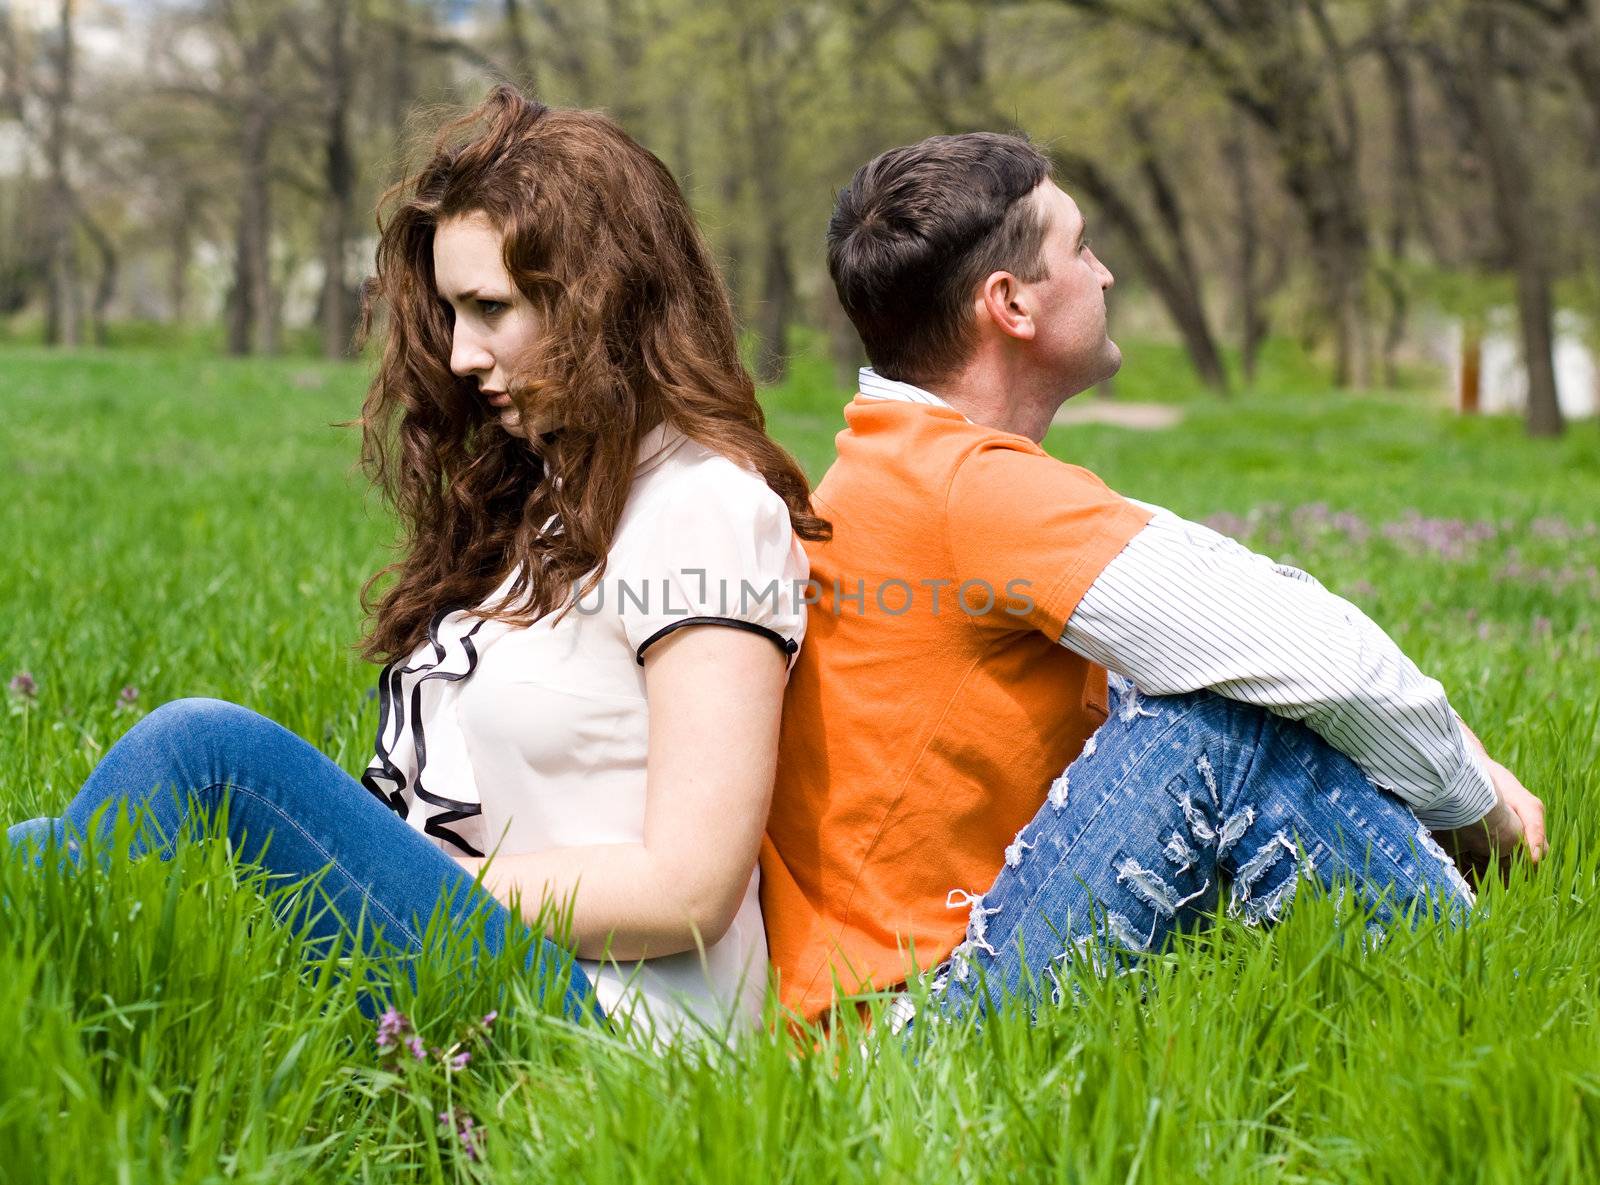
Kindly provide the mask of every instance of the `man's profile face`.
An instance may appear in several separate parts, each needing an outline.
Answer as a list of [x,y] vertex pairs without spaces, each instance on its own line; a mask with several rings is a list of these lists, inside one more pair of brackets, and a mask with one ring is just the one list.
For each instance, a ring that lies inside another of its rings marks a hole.
[[1120,350],[1107,334],[1105,291],[1111,287],[1115,278],[1093,253],[1086,238],[1084,217],[1073,199],[1047,178],[1025,199],[1035,202],[1044,220],[1045,232],[1042,248],[1045,278],[1022,285],[1034,297],[1037,330],[1033,344],[1038,360],[1058,375],[1066,396],[1077,393],[1117,373],[1122,361]]

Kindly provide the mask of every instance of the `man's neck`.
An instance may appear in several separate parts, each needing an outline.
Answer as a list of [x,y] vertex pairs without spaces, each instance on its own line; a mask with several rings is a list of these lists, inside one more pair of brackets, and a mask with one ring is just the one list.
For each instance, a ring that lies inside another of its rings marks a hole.
[[1031,383],[1028,376],[996,374],[991,367],[969,367],[949,378],[927,384],[926,389],[939,396],[973,422],[999,430],[1025,436],[1037,442],[1042,441],[1056,412],[1065,400],[1059,393],[1042,391],[1036,378]]

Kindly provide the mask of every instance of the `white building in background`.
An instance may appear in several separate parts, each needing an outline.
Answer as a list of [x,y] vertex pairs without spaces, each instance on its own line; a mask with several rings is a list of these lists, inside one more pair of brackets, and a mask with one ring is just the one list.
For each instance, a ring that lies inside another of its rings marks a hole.
[[[1515,308],[1499,308],[1492,311],[1482,337],[1479,364],[1479,408],[1483,413],[1522,414],[1526,408],[1528,384]],[[1554,361],[1558,399],[1564,418],[1575,419],[1600,416],[1600,360],[1597,356],[1595,326],[1584,316],[1568,309],[1557,313]],[[1458,404],[1463,387],[1464,343],[1463,324],[1452,320],[1442,334],[1441,351],[1448,361],[1451,386]]]

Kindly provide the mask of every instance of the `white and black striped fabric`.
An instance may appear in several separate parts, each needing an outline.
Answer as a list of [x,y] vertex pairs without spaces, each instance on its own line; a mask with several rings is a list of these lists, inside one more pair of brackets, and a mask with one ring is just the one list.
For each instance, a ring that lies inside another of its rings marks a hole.
[[[1487,772],[1469,752],[1441,684],[1423,674],[1373,621],[1304,572],[1281,565],[1220,534],[1161,508],[1138,502],[1155,515],[1096,579],[1068,621],[1059,644],[1129,679],[1147,695],[1177,694],[1204,688],[1303,722],[1355,762],[1373,782],[1401,796],[1429,829],[1456,828],[1482,818],[1496,802]],[[861,370],[861,396],[950,407],[937,395]]]

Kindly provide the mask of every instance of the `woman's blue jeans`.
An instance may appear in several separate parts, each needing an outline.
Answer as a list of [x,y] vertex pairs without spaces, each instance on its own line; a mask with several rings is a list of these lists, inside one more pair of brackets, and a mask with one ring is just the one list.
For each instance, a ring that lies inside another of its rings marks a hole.
[[1207,692],[1147,698],[1113,675],[1112,715],[1048,792],[1046,802],[1006,850],[1004,866],[987,892],[954,886],[949,904],[969,910],[965,939],[933,973],[929,1005],[950,1017],[1012,1001],[1031,1006],[1047,993],[1056,997],[1073,963],[1096,974],[1129,965],[1217,907],[1227,884],[1226,908],[1249,924],[1270,924],[1283,916],[1303,878],[1355,891],[1380,923],[1414,910],[1465,920],[1474,902],[1470,887],[1404,802],[1371,784],[1351,761],[1301,724]]
[[[323,874],[319,885],[330,909],[308,909],[296,921],[315,950],[356,935],[372,953],[422,952],[424,929],[438,907],[474,941],[473,952],[500,953],[512,928],[524,925],[439,849],[314,747],[269,719],[230,702],[187,698],[162,705],[134,726],[111,749],[61,816],[36,819],[8,828],[7,840],[47,848],[51,842],[71,857],[94,824],[96,850],[108,852],[117,816],[147,815],[131,855],[153,851],[165,858],[202,820],[190,816],[196,808],[211,818],[226,799],[226,832],[239,859],[262,865],[276,884]],[[595,1014],[591,984],[569,954],[540,935],[531,942],[528,972],[543,976],[545,992],[560,992],[562,1011],[571,1018]]]

